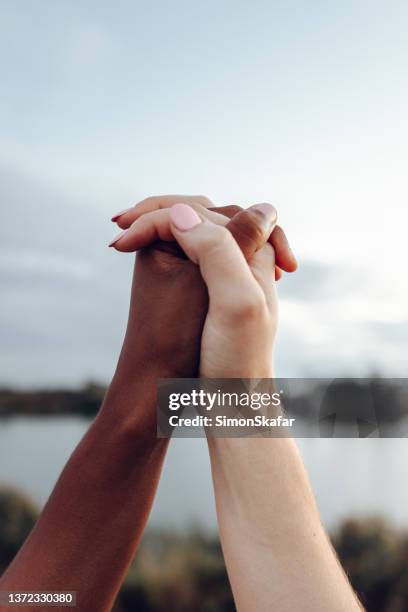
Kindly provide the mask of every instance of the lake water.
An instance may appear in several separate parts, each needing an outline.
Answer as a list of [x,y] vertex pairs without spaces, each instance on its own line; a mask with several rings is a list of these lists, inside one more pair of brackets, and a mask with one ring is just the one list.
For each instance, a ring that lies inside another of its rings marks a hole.
[[[408,526],[408,439],[382,439],[309,439],[297,440],[311,478],[323,520],[330,527],[334,525],[343,517],[382,514],[398,524]],[[54,418],[16,418],[0,421],[0,483],[14,486],[25,492],[40,505],[44,503],[66,461],[89,425],[87,421],[77,418]],[[204,439],[173,439],[171,444],[149,526],[183,527],[198,524],[210,529],[216,526],[215,513],[206,443]]]

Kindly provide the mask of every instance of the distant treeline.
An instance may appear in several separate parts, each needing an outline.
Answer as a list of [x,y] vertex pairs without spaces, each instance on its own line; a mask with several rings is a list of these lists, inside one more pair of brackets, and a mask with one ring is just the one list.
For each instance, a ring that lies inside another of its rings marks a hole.
[[59,415],[63,416],[78,415],[90,418],[96,415],[104,396],[106,389],[104,386],[96,384],[88,384],[81,389],[77,390],[62,389],[58,390],[40,390],[24,391],[8,389],[0,389],[0,417],[27,416],[42,416]]
[[[408,416],[408,379],[387,379],[374,376],[369,378],[297,379],[279,379],[287,391],[284,402],[284,409],[292,416],[312,422],[325,422],[330,428],[333,424],[333,417],[338,421],[380,426],[389,423],[396,423]],[[59,415],[63,416],[78,415],[89,418],[95,416],[101,404],[106,390],[106,386],[90,383],[78,390],[67,389],[22,391],[4,388],[0,390],[0,417]],[[407,425],[404,431],[408,431]]]

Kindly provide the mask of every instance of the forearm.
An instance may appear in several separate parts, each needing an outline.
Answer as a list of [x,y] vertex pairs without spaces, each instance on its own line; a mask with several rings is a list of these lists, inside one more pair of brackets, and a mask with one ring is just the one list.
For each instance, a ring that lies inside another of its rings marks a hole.
[[0,590],[77,590],[77,609],[81,611],[96,610],[109,610],[131,561],[144,528],[153,500],[168,442],[156,439],[155,392],[155,378],[147,375],[143,381],[126,382],[117,374],[108,392],[100,413],[68,462],[34,529],[14,561],[0,580]]
[[343,572],[322,526],[306,473],[294,442],[288,438],[230,438],[208,438],[221,539],[228,571],[238,610],[244,612],[255,610],[259,612],[273,608],[282,612],[326,610],[332,612],[350,612],[361,608]]

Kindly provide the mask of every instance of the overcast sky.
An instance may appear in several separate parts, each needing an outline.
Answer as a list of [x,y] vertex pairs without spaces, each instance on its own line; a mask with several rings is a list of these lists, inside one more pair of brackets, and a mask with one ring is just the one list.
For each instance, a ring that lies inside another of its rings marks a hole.
[[114,253],[105,246],[115,232],[108,217],[144,197],[156,193],[204,193],[219,203],[273,201],[301,263],[299,272],[281,283],[281,324],[276,356],[280,376],[363,374],[374,369],[394,376],[407,374],[408,314],[407,245],[408,69],[408,4],[404,1],[258,1],[67,1],[16,2],[0,0],[0,83],[0,195],[2,210],[0,253],[1,308],[0,383],[24,385],[75,384],[91,379],[107,382],[114,368],[126,321],[133,256]]

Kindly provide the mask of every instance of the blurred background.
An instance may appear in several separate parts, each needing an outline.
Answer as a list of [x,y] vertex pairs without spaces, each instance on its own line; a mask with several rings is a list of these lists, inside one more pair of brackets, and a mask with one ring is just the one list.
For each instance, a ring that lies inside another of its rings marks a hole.
[[[126,323],[133,256],[112,252],[106,245],[115,232],[109,217],[149,195],[164,193],[200,193],[219,204],[273,201],[300,262],[299,272],[280,281],[281,321],[276,354],[277,374],[282,377],[407,376],[408,312],[408,279],[406,271],[408,100],[408,4],[402,0],[284,1],[130,1],[0,1],[0,193],[3,221],[0,227],[0,485],[0,569],[9,562],[47,498],[64,463],[87,427],[114,369]],[[344,563],[370,611],[408,611],[408,445],[405,439],[299,440],[325,522]],[[219,548],[205,441],[176,439],[172,443],[145,540],[118,601],[117,611],[234,610]]]

